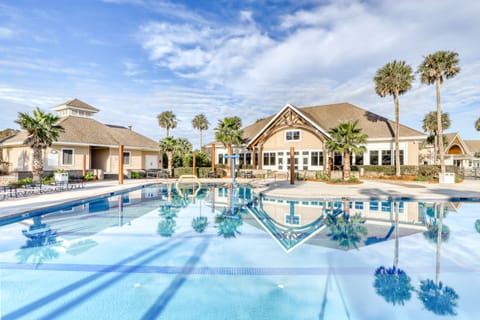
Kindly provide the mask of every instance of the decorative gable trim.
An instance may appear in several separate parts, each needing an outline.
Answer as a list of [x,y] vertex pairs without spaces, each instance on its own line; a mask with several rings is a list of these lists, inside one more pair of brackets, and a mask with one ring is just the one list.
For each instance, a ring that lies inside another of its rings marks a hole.
[[[291,121],[290,125],[298,125],[304,123],[306,123],[320,132],[327,137],[331,139],[330,135],[322,128],[319,126],[292,104],[286,104],[258,133],[248,142],[247,147],[251,146],[254,142],[258,140],[261,135],[265,133],[273,124],[278,123],[282,120],[280,117],[287,115],[287,111],[291,111],[289,120],[288,118],[282,119],[286,122]],[[296,118],[292,117],[293,114],[299,115]]]

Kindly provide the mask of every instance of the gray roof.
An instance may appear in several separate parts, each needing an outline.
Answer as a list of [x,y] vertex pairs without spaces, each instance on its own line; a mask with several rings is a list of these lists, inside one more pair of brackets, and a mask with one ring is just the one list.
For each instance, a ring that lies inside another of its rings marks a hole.
[[61,104],[54,108],[52,109],[57,111],[61,110],[69,108],[67,107],[72,107],[85,110],[92,112],[99,112],[100,110],[76,98]]
[[[59,135],[59,139],[53,144],[79,145],[77,144],[96,146],[113,146],[124,145],[126,148],[159,151],[158,143],[155,141],[127,128],[118,126],[109,126],[90,118],[71,116],[60,119],[58,124],[62,126],[65,131]],[[22,144],[27,136],[27,131],[21,131],[20,133],[3,141],[4,145],[17,144]]]
[[[363,133],[367,134],[369,139],[376,138],[394,138],[394,133],[395,121],[390,120],[367,110],[348,103],[340,103],[336,104],[324,105],[296,108],[317,125],[327,131],[341,123],[351,120],[358,120],[358,126],[362,129]],[[275,115],[271,116],[244,128],[244,138],[248,140],[254,137]],[[399,125],[400,137],[425,137],[424,133],[401,124]]]

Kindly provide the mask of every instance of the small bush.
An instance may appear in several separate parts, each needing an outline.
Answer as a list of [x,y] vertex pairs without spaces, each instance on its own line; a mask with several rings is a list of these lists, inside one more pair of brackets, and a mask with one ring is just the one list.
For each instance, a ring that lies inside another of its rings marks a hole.
[[90,181],[88,180],[93,180],[95,179],[95,175],[91,172],[87,172],[84,177],[84,180]]
[[138,172],[133,171],[135,172],[131,172],[131,178],[134,179],[139,179],[140,177],[140,173]]

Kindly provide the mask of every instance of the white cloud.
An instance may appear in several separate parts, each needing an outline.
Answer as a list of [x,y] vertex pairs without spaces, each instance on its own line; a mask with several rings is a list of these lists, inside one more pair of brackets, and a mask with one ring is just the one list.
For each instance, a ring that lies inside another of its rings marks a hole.
[[15,33],[12,29],[5,27],[0,27],[0,39],[9,39],[13,37]]

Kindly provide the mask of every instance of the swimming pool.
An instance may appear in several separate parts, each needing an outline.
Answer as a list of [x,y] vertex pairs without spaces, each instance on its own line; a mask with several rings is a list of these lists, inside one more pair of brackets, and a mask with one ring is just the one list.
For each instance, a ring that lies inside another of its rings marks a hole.
[[463,202],[436,203],[432,202],[356,201],[321,199],[298,200],[257,195],[247,187],[208,186],[198,191],[183,186],[179,193],[174,186],[156,185],[63,206],[57,210],[47,210],[0,222],[1,319],[433,319],[451,315],[461,319],[475,319],[478,312],[477,304],[480,281],[480,240],[479,203]]

